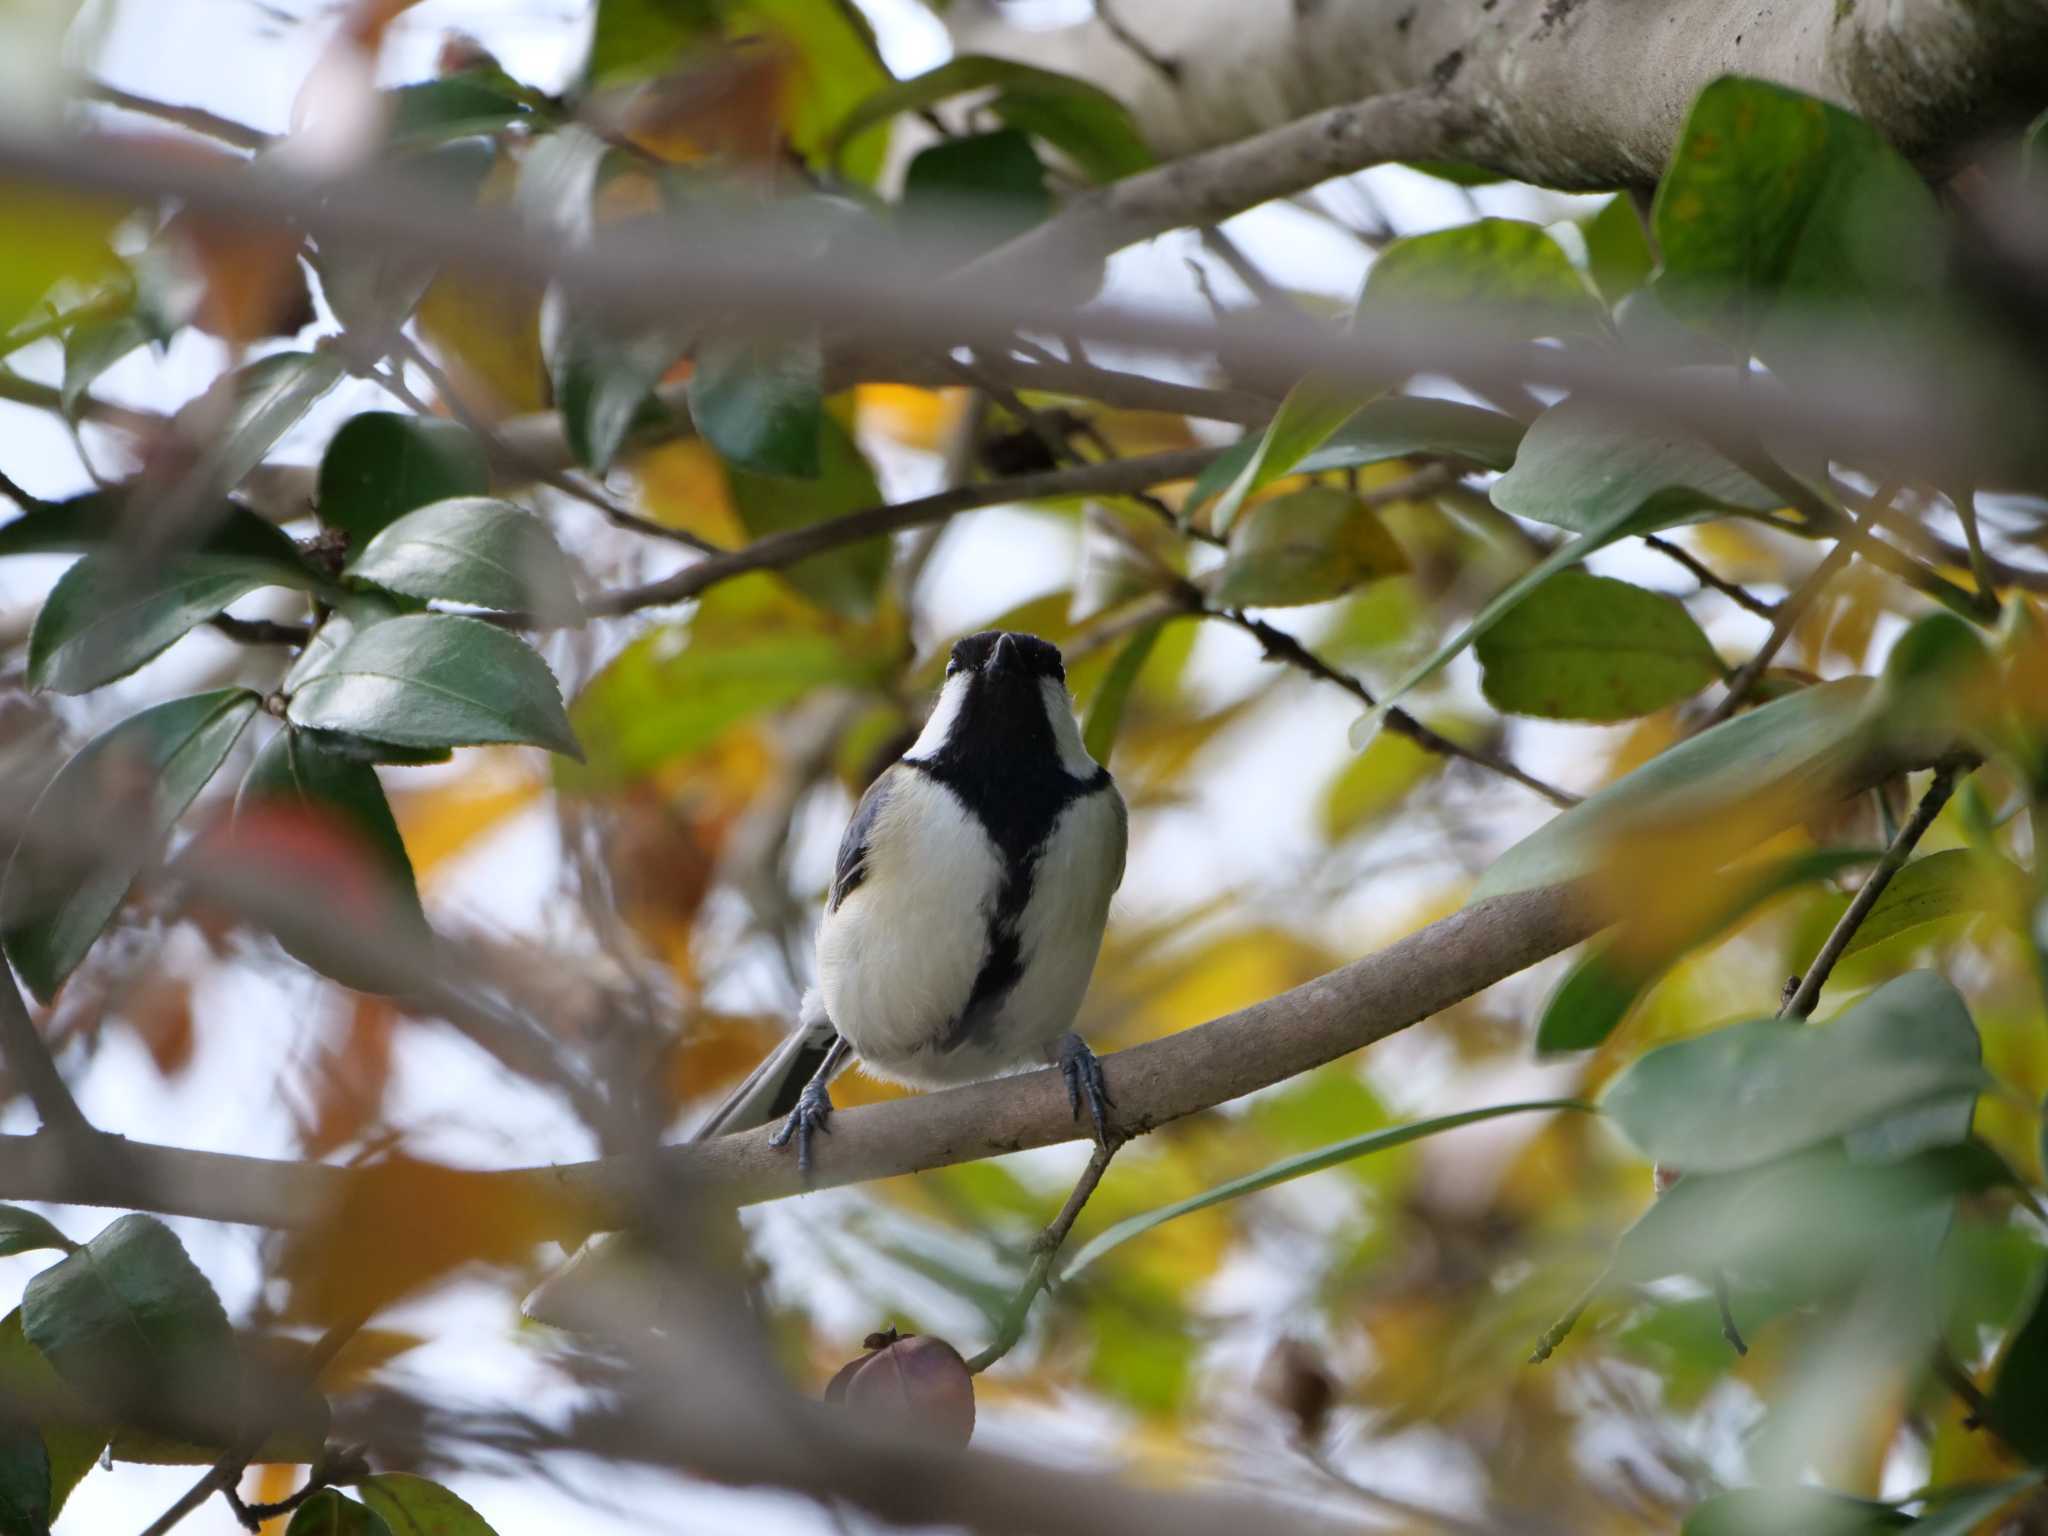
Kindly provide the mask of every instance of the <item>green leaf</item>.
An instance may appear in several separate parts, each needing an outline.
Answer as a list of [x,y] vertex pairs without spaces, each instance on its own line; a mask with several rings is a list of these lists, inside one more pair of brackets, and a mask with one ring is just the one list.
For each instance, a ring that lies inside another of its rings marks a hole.
[[576,568],[543,520],[514,503],[482,497],[462,497],[431,502],[391,522],[360,548],[345,568],[345,575],[412,597],[457,602],[495,610],[528,610],[548,622],[562,622],[579,614]]
[[1715,821],[1754,801],[1803,790],[1824,797],[1859,749],[1875,684],[1868,678],[1850,678],[1802,689],[1736,716],[1682,742],[1548,822],[1501,855],[1482,877],[1470,900],[1569,881],[1593,872],[1617,845],[1639,829]]
[[564,775],[566,782],[614,783],[628,781],[706,748],[732,725],[789,703],[822,686],[874,687],[893,677],[897,661],[893,644],[803,602],[763,573],[722,584],[706,596],[687,626],[660,626],[639,637],[596,675],[575,701],[572,718],[589,751],[588,775]]
[[262,461],[271,449],[346,372],[338,353],[289,351],[270,355],[236,370],[178,412],[173,423],[190,439],[207,445],[213,453],[213,475],[220,488],[232,490]]
[[1481,309],[1524,335],[1601,334],[1606,330],[1606,311],[1557,242],[1543,228],[1521,221],[1486,218],[1393,242],[1373,261],[1358,308],[1361,320],[1384,310],[1393,316],[1420,308]]
[[820,439],[825,419],[822,403],[822,356],[816,338],[799,341],[750,339],[710,340],[699,348],[688,387],[688,402],[697,430],[724,459],[740,469],[768,475],[814,478],[821,470]]
[[2048,1465],[2048,1282],[2042,1283],[2025,1318],[2010,1335],[1998,1365],[1989,1396],[1986,1419],[1998,1434],[2031,1462]]
[[578,461],[601,474],[610,469],[627,437],[645,413],[660,409],[653,398],[654,388],[684,349],[682,345],[656,328],[622,340],[581,322],[569,322],[552,362],[555,396],[570,449]]
[[393,146],[425,145],[464,137],[493,134],[514,123],[533,118],[527,102],[503,84],[471,74],[460,74],[411,83],[382,91],[381,96],[387,115],[387,137]]
[[1668,308],[1681,319],[1713,327],[1740,343],[1763,343],[1781,305],[1791,326],[1817,306],[1861,316],[1895,314],[1925,300],[1937,287],[1940,259],[1937,212],[1924,180],[1871,127],[1835,106],[1761,80],[1726,77],[1707,86],[1692,104],[1670,167],[1658,187],[1653,218],[1664,266],[1656,288]]
[[1471,1110],[1377,1130],[1276,1162],[1261,1170],[1233,1179],[1195,1196],[1122,1220],[1092,1238],[1066,1266],[1060,1278],[1064,1283],[1113,1248],[1172,1219],[1344,1163],[1358,1157],[1400,1146],[1457,1127],[1518,1113],[1563,1110],[1588,1112],[1592,1107],[1577,1100],[1555,1099],[1512,1103]]
[[232,1331],[213,1289],[166,1225],[152,1217],[132,1214],[118,1218],[81,1249],[30,1279],[21,1308],[23,1331],[64,1380],[88,1400],[126,1423],[215,1444],[226,1444],[234,1434],[238,1389]]
[[1039,136],[1065,152],[1089,175],[1104,182],[1148,167],[1154,160],[1122,102],[1100,88],[1075,77],[984,55],[961,55],[921,75],[883,87],[866,98],[834,128],[827,141],[827,152],[835,156],[860,133],[901,113],[918,111],[967,92],[999,89],[990,109],[1009,127]]
[[1083,729],[1083,742],[1088,755],[1101,764],[1108,763],[1133,688],[1158,639],[1166,621],[1157,620],[1139,629],[1121,648],[1088,707]]
[[36,1213],[11,1204],[0,1204],[0,1258],[38,1250],[53,1249],[65,1252],[74,1251],[78,1246],[45,1218]]
[[28,645],[28,678],[33,687],[69,694],[83,693],[129,674],[248,593],[290,577],[294,586],[313,586],[311,572],[268,558],[206,553],[178,556],[143,571],[127,551],[115,549],[87,555],[61,576],[37,614]]
[[2043,1473],[2032,1472],[1989,1487],[1944,1489],[1930,1498],[1927,1508],[1908,1528],[1920,1536],[1968,1536],[2021,1495],[2040,1484]]
[[102,318],[84,320],[72,328],[64,337],[64,360],[60,394],[62,408],[67,419],[75,420],[88,389],[105,371],[153,338],[145,321],[131,310]]
[[584,70],[586,85],[597,86],[647,78],[665,71],[685,53],[720,35],[721,0],[597,0],[591,46]]
[[1409,570],[1408,558],[1370,505],[1359,497],[1337,487],[1316,485],[1259,502],[1238,518],[1230,536],[1229,558],[1220,569],[1212,600],[1226,608],[1307,604],[1333,599],[1368,581]]
[[[1395,810],[1413,790],[1444,769],[1450,760],[1397,733],[1382,732],[1346,762],[1324,792],[1320,820],[1325,839],[1333,843]],[[1440,714],[1427,717],[1423,723],[1452,741],[1469,746],[1478,744],[1489,734],[1487,724],[1469,715]]]
[[52,1514],[52,1471],[50,1458],[40,1435],[32,1425],[16,1422],[0,1426],[0,1536],[48,1536]]
[[1539,1055],[1589,1049],[1600,1044],[1617,1028],[1649,982],[1643,967],[1621,962],[1608,942],[1596,941],[1571,967],[1548,998],[1538,1024],[1536,1048]]
[[916,154],[905,173],[901,205],[904,218],[916,228],[928,223],[949,240],[977,248],[994,247],[1043,222],[1052,212],[1053,200],[1042,164],[1027,134],[1011,128],[945,139]]
[[[424,942],[430,932],[417,892],[413,868],[376,770],[349,743],[319,732],[285,726],[259,753],[242,784],[235,813],[238,819],[268,807],[295,813],[341,841],[359,859],[356,867],[321,865],[323,884],[336,916],[353,922],[358,929]],[[327,946],[296,944],[280,931],[286,949],[315,969],[361,991],[381,991],[368,977],[337,973],[335,958]]]
[[1682,1527],[1682,1536],[1872,1536],[1906,1527],[1911,1521],[1890,1506],[1800,1486],[1732,1490],[1709,1499],[1695,1508]]
[[324,525],[347,533],[352,548],[359,549],[398,517],[430,503],[456,497],[483,495],[490,487],[488,457],[473,433],[461,424],[374,410],[353,415],[332,437],[320,463],[317,488],[318,513]]
[[1704,511],[1764,512],[1783,506],[1783,500],[1714,449],[1674,429],[1602,403],[1568,399],[1550,408],[1529,427],[1511,469],[1490,488],[1491,499],[1501,511],[1586,534],[1631,510],[1655,505],[1668,514],[1660,527]]
[[1656,263],[1632,195],[1625,192],[1612,196],[1597,214],[1579,223],[1587,248],[1589,275],[1607,304],[1614,305],[1646,284]]
[[433,748],[490,744],[533,744],[579,759],[582,754],[564,711],[554,677],[538,653],[506,631],[480,620],[444,614],[412,614],[392,618],[355,632],[335,652],[324,670],[299,686],[288,706],[288,719],[301,727],[344,732],[410,747]]
[[0,888],[0,943],[36,999],[47,1004],[109,921],[147,860],[153,858],[178,819],[224,760],[262,701],[253,690],[234,688],[178,699],[142,711],[103,733],[68,761],[44,790],[30,814],[29,831],[15,850]]
[[107,1429],[93,1422],[89,1407],[67,1386],[24,1333],[19,1306],[0,1320],[0,1392],[16,1415],[36,1425],[46,1453],[50,1484],[47,1514],[52,1521],[58,1516],[72,1491],[97,1461],[108,1442]]
[[346,1497],[331,1488],[320,1491],[295,1510],[283,1536],[397,1536],[384,1519],[365,1505]]
[[1226,482],[1207,512],[1207,524],[1213,532],[1227,533],[1248,498],[1296,470],[1297,466],[1358,413],[1363,402],[1358,391],[1310,377],[1292,387],[1276,414],[1255,442],[1233,477]]
[[1618,580],[1567,570],[1539,585],[1476,642],[1476,653],[1483,670],[1482,689],[1487,700],[1502,711],[1558,719],[1608,722],[1638,717],[1690,696],[1723,674],[1723,665],[1710,642],[1680,601]]
[[[90,554],[125,539],[129,530],[125,520],[133,511],[122,492],[93,491],[56,502],[44,503],[0,527],[0,558],[17,555],[72,552]],[[302,558],[294,541],[274,525],[236,502],[218,505],[206,536],[192,553],[270,565],[274,584],[305,588],[317,583],[319,573]]]
[[[1365,404],[1321,444],[1294,463],[1292,473],[1311,474],[1359,467],[1414,454],[1442,454],[1464,459],[1488,469],[1504,470],[1513,463],[1525,429],[1521,423],[1503,413],[1450,401],[1418,396],[1385,396]],[[1228,487],[1243,471],[1263,441],[1263,433],[1249,433],[1212,462],[1196,479],[1182,505],[1189,516]]]
[[1649,1051],[1612,1082],[1602,1096],[1601,1108],[1648,1159],[1688,1171],[1713,1172],[1752,1166],[1863,1129],[1901,1112],[1973,1099],[1986,1081],[1975,1027],[1959,994],[1936,972],[1918,971],[1897,978],[1824,1027],[1783,1019],[1754,1019]]
[[394,1536],[496,1536],[491,1528],[473,1508],[451,1491],[427,1479],[407,1474],[382,1474],[365,1479],[355,1486],[365,1505],[385,1522]]
[[1908,863],[1892,878],[1843,952],[1843,959],[1919,926],[1963,912],[1983,910],[1989,890],[1987,879],[1979,869],[1977,856],[1964,848],[1939,851]]
[[[833,415],[821,415],[815,440],[818,454],[814,479],[794,480],[728,467],[728,478],[734,509],[747,533],[755,539],[841,517],[877,505],[883,500],[874,473],[850,432]],[[813,555],[786,568],[781,576],[816,603],[851,618],[873,614],[888,567],[890,544],[884,535]]]
[[282,691],[289,694],[314,677],[328,670],[343,644],[361,629],[411,610],[392,595],[379,592],[357,591],[345,594],[325,621],[315,630],[311,639],[286,673],[282,683]]

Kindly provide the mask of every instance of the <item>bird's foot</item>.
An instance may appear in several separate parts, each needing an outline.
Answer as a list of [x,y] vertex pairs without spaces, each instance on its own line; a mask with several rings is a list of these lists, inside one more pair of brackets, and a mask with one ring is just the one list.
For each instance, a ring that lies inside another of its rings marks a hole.
[[834,1110],[827,1085],[821,1080],[815,1078],[803,1088],[795,1106],[771,1138],[770,1146],[780,1149],[795,1140],[800,1175],[807,1180],[813,1168],[812,1139],[815,1133],[830,1134],[829,1120]]
[[1072,1113],[1076,1119],[1080,1119],[1084,1097],[1099,1143],[1107,1147],[1110,1139],[1107,1111],[1115,1107],[1108,1092],[1099,1060],[1078,1034],[1068,1033],[1059,1043],[1056,1061],[1066,1085]]

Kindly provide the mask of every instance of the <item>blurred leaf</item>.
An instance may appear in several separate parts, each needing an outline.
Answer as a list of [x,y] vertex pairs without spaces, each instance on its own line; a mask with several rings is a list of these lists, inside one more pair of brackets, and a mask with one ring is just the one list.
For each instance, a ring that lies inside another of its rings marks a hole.
[[530,288],[494,281],[470,271],[447,271],[433,278],[416,306],[416,323],[421,334],[447,364],[465,406],[489,420],[547,409],[548,376],[540,334],[540,296]]
[[[1324,791],[1321,806],[1321,823],[1324,837],[1332,843],[1381,818],[1399,806],[1413,790],[1448,766],[1448,759],[1421,746],[1405,735],[1384,731],[1346,761]],[[1468,715],[1432,715],[1423,722],[1438,733],[1462,745],[1475,745],[1486,735],[1486,724]]]
[[706,596],[686,630],[666,625],[643,634],[592,679],[575,701],[573,716],[578,734],[588,744],[590,783],[637,779],[666,763],[701,751],[736,723],[790,703],[823,685],[869,686],[881,683],[893,671],[894,651],[881,634],[839,620],[789,594],[764,574],[725,583]]
[[310,589],[317,578],[299,559],[289,539],[275,533],[275,548],[251,547],[247,553],[231,552],[220,538],[208,552],[172,556],[142,570],[129,550],[113,549],[91,554],[75,563],[53,587],[37,615],[27,647],[30,685],[68,694],[84,693],[133,672],[188,633],[252,591],[279,583]]
[[1362,583],[1409,570],[1408,558],[1367,501],[1345,490],[1328,486],[1312,486],[1257,503],[1236,520],[1231,532],[1229,559],[1220,569],[1212,597],[1217,605],[1230,608],[1307,604],[1339,597]]
[[33,1425],[18,1422],[0,1426],[0,1536],[46,1536],[50,1529],[52,1494],[52,1472],[50,1459],[41,1436]]
[[1602,1094],[1601,1108],[1648,1159],[1689,1172],[1715,1172],[1751,1166],[1868,1127],[1897,1112],[1973,1098],[1986,1081],[1977,1034],[1960,994],[1935,972],[1918,971],[1899,977],[1823,1027],[1785,1019],[1754,1019],[1650,1051],[1625,1070]]
[[[1367,403],[1315,448],[1293,463],[1291,473],[1310,474],[1357,467],[1414,454],[1447,454],[1492,469],[1505,469],[1513,463],[1525,429],[1520,422],[1499,412],[1446,400],[1406,395],[1382,397]],[[1191,515],[1238,479],[1264,440],[1264,434],[1250,431],[1200,473],[1183,502],[1184,514]]]
[[87,391],[105,371],[152,339],[148,326],[131,310],[101,318],[87,319],[74,326],[64,337],[64,362],[60,396],[66,418],[76,420]]
[[1567,1098],[1514,1103],[1472,1110],[1378,1130],[1281,1161],[1256,1172],[1229,1181],[1203,1193],[1116,1223],[1092,1239],[1066,1264],[1060,1277],[1063,1283],[1115,1247],[1169,1220],[1370,1154],[1468,1124],[1517,1113],[1554,1110],[1590,1111],[1591,1106]]
[[482,445],[473,433],[458,423],[392,412],[368,411],[351,416],[332,437],[323,455],[318,474],[317,503],[321,523],[347,533],[351,549],[358,550],[394,520],[426,504],[450,498],[483,495],[490,487],[490,468]]
[[[73,552],[90,554],[126,541],[130,534],[128,519],[138,510],[129,503],[125,491],[95,491],[54,502],[45,502],[0,527],[0,558],[14,555]],[[314,585],[319,573],[299,553],[297,544],[279,528],[238,503],[226,502],[215,508],[194,553],[269,567],[273,584],[304,588]]]
[[413,597],[462,603],[488,609],[529,611],[545,622],[564,622],[580,614],[576,568],[542,518],[513,503],[477,495],[430,502],[388,524],[357,551],[344,570],[347,576]]
[[1587,248],[1589,276],[1610,307],[1641,288],[1649,279],[1656,264],[1641,217],[1638,213],[1632,193],[1622,192],[1611,196],[1597,214],[1579,223]]
[[1482,690],[1489,703],[1506,712],[1569,720],[1614,721],[1648,714],[1694,694],[1723,674],[1722,663],[1710,642],[1680,601],[1615,579],[1564,570],[1536,588],[1476,641],[1476,655],[1483,669]]
[[30,831],[17,847],[0,886],[0,913],[6,955],[36,999],[48,1003],[120,906],[137,874],[157,853],[171,828],[224,760],[262,701],[254,691],[236,688],[187,697],[151,707],[115,725],[72,757],[44,790],[30,814]]
[[994,247],[1043,222],[1052,213],[1053,201],[1043,166],[1027,134],[1012,128],[944,139],[919,152],[906,169],[900,207],[905,218],[917,228],[927,227],[955,246]]
[[584,67],[585,81],[592,86],[659,73],[670,66],[682,52],[719,33],[721,0],[601,0],[596,4],[590,52]]
[[[599,474],[609,471],[634,425],[653,407],[652,392],[684,349],[682,345],[656,327],[624,340],[573,318],[567,320],[553,362],[554,393],[570,449],[577,460]],[[756,428],[773,446],[778,440],[775,426],[763,423]],[[733,415],[720,415],[717,429],[721,437],[732,428]],[[779,403],[771,398],[763,402],[772,413]],[[773,385],[755,384],[765,396]],[[728,412],[737,411],[736,403],[727,401]]]
[[1988,1398],[1985,1417],[1998,1435],[2035,1465],[2048,1464],[2048,1282],[2038,1289],[2026,1316],[2011,1333],[1999,1361]]
[[1890,1506],[1800,1486],[1740,1489],[1714,1496],[1695,1508],[1682,1527],[1682,1536],[1873,1536],[1907,1527],[1913,1522]]
[[[283,1536],[396,1536],[391,1527],[378,1515],[362,1504],[347,1498],[330,1487],[317,1493],[293,1512]],[[434,1528],[414,1525],[406,1529],[424,1536]]]
[[48,1519],[55,1520],[76,1485],[94,1465],[109,1440],[105,1429],[89,1422],[92,1414],[83,1401],[69,1388],[23,1332],[21,1308],[17,1307],[0,1320],[0,1390],[16,1416],[35,1425],[46,1456],[49,1479]]
[[[879,505],[883,499],[873,471],[850,432],[827,413],[817,422],[814,479],[798,480],[751,473],[739,467],[729,467],[727,479],[733,506],[747,534],[755,539],[837,518]],[[850,618],[864,618],[875,613],[891,550],[888,536],[878,536],[813,555],[782,570],[780,576],[814,602]]]
[[409,747],[436,748],[502,743],[538,745],[580,760],[581,751],[563,709],[557,683],[540,655],[514,636],[480,620],[441,613],[398,616],[355,632],[337,649],[325,670],[301,684],[291,698],[287,718],[302,727],[345,732]]
[[875,91],[835,127],[827,142],[827,152],[835,156],[856,135],[901,113],[916,111],[968,92],[999,88],[991,109],[1008,126],[1043,138],[1070,156],[1089,176],[1103,182],[1147,168],[1154,160],[1122,102],[1099,87],[1074,77],[985,55],[960,55],[925,73]]
[[30,1279],[21,1307],[23,1332],[63,1378],[88,1400],[126,1423],[215,1444],[227,1444],[236,1430],[237,1381],[233,1335],[215,1292],[168,1227],[151,1216],[120,1216],[81,1249]]
[[[768,36],[778,41],[793,54],[793,77],[781,103],[784,130],[792,149],[822,167],[828,163],[828,142],[848,112],[890,81],[872,32],[860,8],[832,0],[727,0],[726,27],[729,37]],[[836,153],[840,175],[864,185],[873,183],[881,172],[890,137],[880,130],[860,135]]]
[[1247,499],[1286,475],[1315,450],[1323,447],[1333,434],[1359,411],[1364,400],[1356,389],[1335,386],[1312,377],[1295,385],[1283,400],[1277,413],[1257,439],[1235,475],[1225,484],[1207,511],[1207,525],[1216,533],[1227,533]]
[[[285,726],[259,753],[243,782],[236,806],[236,819],[257,817],[263,838],[274,851],[290,846],[303,855],[308,879],[316,880],[336,919],[370,933],[392,932],[424,943],[429,933],[406,850],[374,767],[328,741],[322,733]],[[334,955],[324,947],[302,953],[304,947],[286,943],[287,950],[317,970],[359,990],[378,991],[364,977],[338,973]]]
[[1555,240],[1535,224],[1499,218],[1480,218],[1461,225],[1393,241],[1372,263],[1359,304],[1360,319],[1384,310],[1397,320],[1403,311],[1419,306],[1485,310],[1529,336],[1605,332],[1606,312]]
[[464,137],[493,134],[513,124],[533,117],[528,104],[515,92],[494,81],[471,74],[459,74],[393,87],[380,93],[387,115],[387,137],[393,147],[416,147]]
[[9,1204],[0,1204],[0,1258],[49,1248],[69,1253],[79,1247],[45,1218],[21,1207]]
[[1935,285],[1939,256],[1934,199],[1920,175],[1870,126],[1838,107],[1764,81],[1727,76],[1709,85],[1694,99],[1668,172],[1659,184],[1653,218],[1665,268],[1657,283],[1660,298],[1682,319],[1718,325],[1741,343],[1756,342],[1775,308],[1826,306],[1858,315],[1922,303]]
[[706,341],[698,350],[688,388],[689,407],[698,430],[726,460],[741,470],[776,476],[815,478],[821,473],[821,437],[826,419],[822,407],[822,357],[816,338],[799,341],[748,339]]
[[266,356],[220,379],[201,396],[181,407],[173,421],[189,440],[203,445],[211,455],[214,478],[222,489],[234,489],[265,457],[275,445],[346,372],[337,352],[287,351]]
[[[108,245],[109,235],[129,210],[120,204],[12,180],[0,179],[0,223],[15,233],[0,261],[0,334],[18,325],[59,281],[67,279],[83,283],[120,278],[123,269]],[[101,153],[115,153],[111,146],[103,146]]]
[[1587,534],[1638,508],[1658,511],[1658,526],[1670,526],[1704,510],[1769,511],[1782,505],[1782,499],[1707,444],[1668,427],[1600,403],[1569,398],[1549,408],[1529,427],[1511,469],[1490,488],[1490,499],[1504,512]]
[[[1646,830],[1684,823],[1709,826],[1737,809],[1777,799],[1830,796],[1836,777],[1856,751],[1874,687],[1870,679],[1852,678],[1806,688],[1734,717],[1684,741],[1550,821],[1497,858],[1474,889],[1471,900],[1568,881],[1595,871],[1611,849]],[[1743,850],[1729,847],[1730,858]]]
[[1107,766],[1133,686],[1156,644],[1165,621],[1159,619],[1141,628],[1121,647],[1109,671],[1089,704],[1083,731],[1083,743],[1088,755]]
[[2042,1474],[2036,1471],[1990,1487],[1977,1489],[1943,1489],[1929,1499],[1926,1509],[1909,1528],[1923,1536],[1968,1536],[2022,1494],[2035,1487],[2042,1481]]
[[1619,1025],[1649,982],[1641,969],[1619,961],[1604,942],[1596,941],[1570,968],[1548,998],[1538,1024],[1535,1047],[1539,1055],[1589,1049],[1602,1043]]

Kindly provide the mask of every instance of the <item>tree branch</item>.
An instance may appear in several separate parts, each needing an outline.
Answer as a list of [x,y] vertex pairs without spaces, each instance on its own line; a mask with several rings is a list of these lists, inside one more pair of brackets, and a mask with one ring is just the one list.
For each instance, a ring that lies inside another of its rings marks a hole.
[[0,1053],[17,1084],[26,1092],[37,1112],[43,1128],[61,1142],[74,1142],[94,1133],[56,1067],[48,1047],[26,1009],[19,990],[4,960],[0,960]]
[[1902,827],[1835,926],[1795,990],[1780,1009],[1778,1016],[1804,1019],[1810,1015],[1831,972],[1889,884],[1951,796],[1960,770],[1949,765],[1937,768],[1933,780],[1909,819]]
[[274,142],[271,135],[202,108],[171,104],[135,94],[102,81],[90,80],[83,84],[81,91],[87,98],[119,109],[171,123],[199,135],[249,151],[261,150]]

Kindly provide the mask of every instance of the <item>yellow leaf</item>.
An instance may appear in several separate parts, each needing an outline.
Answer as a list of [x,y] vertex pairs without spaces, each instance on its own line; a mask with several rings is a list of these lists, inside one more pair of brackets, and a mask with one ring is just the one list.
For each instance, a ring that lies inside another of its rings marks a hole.
[[638,482],[640,508],[655,521],[728,547],[746,543],[746,536],[731,499],[727,475],[716,453],[700,439],[690,438],[668,442],[638,455],[631,464]]
[[941,452],[947,447],[957,429],[968,395],[964,388],[927,389],[908,385],[879,383],[858,385],[855,391],[856,417],[861,433],[875,432],[904,446],[928,452]]
[[543,781],[527,770],[514,752],[484,750],[463,755],[470,765],[462,775],[425,788],[396,791],[389,796],[416,877],[421,879],[534,801],[544,788]]
[[[0,334],[18,324],[62,280],[90,286],[119,277],[122,268],[107,244],[109,233],[128,210],[118,203],[48,190],[38,185],[0,180],[0,226],[9,232],[0,256]],[[116,153],[111,145],[100,152]]]
[[437,277],[425,293],[416,315],[420,330],[444,362],[465,405],[490,420],[548,408],[549,391],[540,335],[540,295],[534,290],[494,281],[472,270],[454,270]]

